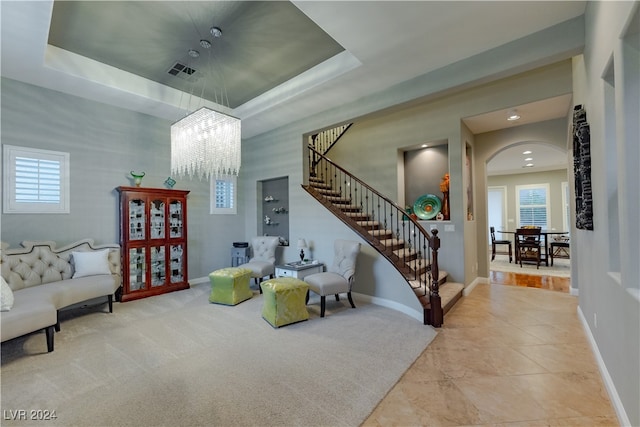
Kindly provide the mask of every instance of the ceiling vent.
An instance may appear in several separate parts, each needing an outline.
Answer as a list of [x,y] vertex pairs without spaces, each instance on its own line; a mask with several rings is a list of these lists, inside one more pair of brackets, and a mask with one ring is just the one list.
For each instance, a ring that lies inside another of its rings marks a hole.
[[168,70],[168,73],[174,76],[190,81],[194,80],[194,77],[190,77],[196,72],[196,70],[186,65],[179,62],[175,62],[173,66]]

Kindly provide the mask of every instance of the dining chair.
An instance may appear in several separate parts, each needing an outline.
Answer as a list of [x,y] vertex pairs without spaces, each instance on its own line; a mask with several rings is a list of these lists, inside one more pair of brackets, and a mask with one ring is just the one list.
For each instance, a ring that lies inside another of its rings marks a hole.
[[517,255],[521,268],[523,262],[530,262],[535,263],[538,269],[539,269],[541,258],[541,231],[539,227],[533,228],[529,227],[527,228],[520,228],[516,230],[517,251]]
[[554,258],[563,258],[570,259],[570,246],[569,237],[565,236],[560,236],[555,238],[550,245],[550,256],[551,266],[553,266]]
[[492,249],[492,256],[491,261],[495,260],[496,254],[505,254],[508,252],[497,252],[497,245],[507,245],[508,247],[509,263],[513,262],[512,261],[512,244],[511,240],[502,239],[498,241],[495,236],[495,227],[491,226],[490,230]]

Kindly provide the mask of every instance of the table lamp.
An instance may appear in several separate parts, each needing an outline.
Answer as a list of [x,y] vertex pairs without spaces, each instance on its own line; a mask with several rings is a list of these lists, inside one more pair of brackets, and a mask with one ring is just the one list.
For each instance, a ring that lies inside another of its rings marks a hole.
[[298,240],[297,246],[300,250],[300,257],[301,263],[304,259],[304,255],[305,256],[304,252],[304,248],[307,248],[307,245],[305,239],[301,238],[299,239]]

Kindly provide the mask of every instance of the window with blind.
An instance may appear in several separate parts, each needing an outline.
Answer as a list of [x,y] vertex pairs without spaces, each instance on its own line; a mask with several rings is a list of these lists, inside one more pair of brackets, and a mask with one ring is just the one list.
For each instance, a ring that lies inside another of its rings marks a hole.
[[234,176],[229,176],[227,177],[217,177],[211,178],[210,211],[211,214],[237,214],[237,196],[236,188],[237,178]]
[[516,200],[518,216],[518,227],[529,225],[534,226],[538,226],[544,229],[548,228],[549,208],[549,184],[535,184],[533,185],[524,185],[516,186]]
[[69,153],[5,145],[3,155],[4,162],[3,166],[5,171],[3,183],[3,213],[69,213]]

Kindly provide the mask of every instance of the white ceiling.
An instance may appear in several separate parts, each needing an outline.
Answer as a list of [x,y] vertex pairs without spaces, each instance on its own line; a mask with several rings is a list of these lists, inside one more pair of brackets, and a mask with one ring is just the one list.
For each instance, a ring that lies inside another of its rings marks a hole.
[[508,148],[495,155],[487,164],[487,175],[500,175],[536,172],[564,169],[568,168],[569,157],[567,152],[551,146],[539,143],[523,143]]
[[[415,1],[407,2],[385,1],[296,1],[292,3],[345,50],[304,73],[233,109],[222,107],[218,108],[241,118],[243,138],[248,138],[297,120],[350,102],[408,80],[473,57],[481,61],[483,53],[584,14],[586,1]],[[2,20],[2,76],[175,121],[184,114],[183,93],[153,81],[50,45],[48,39],[53,7],[53,1],[0,1]],[[536,105],[516,106],[527,120],[546,120],[557,117],[568,109],[567,99],[556,99]],[[495,129],[503,112],[489,112],[481,117],[468,118],[464,121],[475,133]],[[149,12],[149,19],[163,20],[163,16]],[[152,8],[155,2],[140,2]],[[176,7],[191,2],[175,2]]]
[[[468,126],[472,133],[477,134],[515,127],[549,120],[567,118],[572,104],[572,95],[568,94],[486,113],[480,115],[464,118],[463,122]],[[515,174],[529,172],[539,172],[553,170],[564,169],[568,167],[568,153],[550,145],[528,141],[528,142],[512,146],[500,152],[487,163],[487,175],[496,175]],[[508,121],[507,116],[512,110],[522,117],[515,121]],[[524,151],[531,151],[531,154],[523,154]]]

